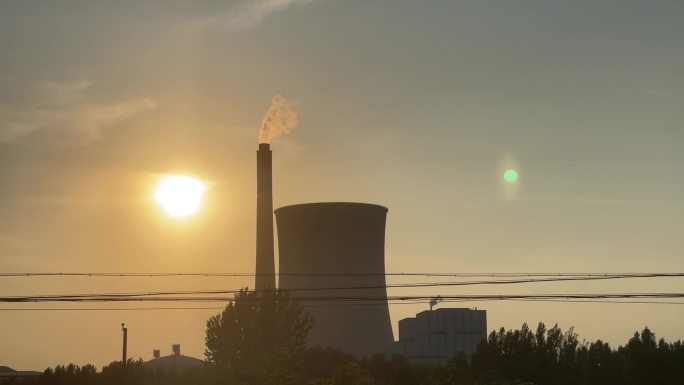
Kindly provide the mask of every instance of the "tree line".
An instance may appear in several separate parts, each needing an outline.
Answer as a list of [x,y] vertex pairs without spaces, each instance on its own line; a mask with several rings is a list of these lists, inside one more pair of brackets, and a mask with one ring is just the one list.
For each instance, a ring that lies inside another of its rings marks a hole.
[[41,376],[33,378],[0,380],[0,384],[43,385],[302,385],[553,385],[684,385],[684,345],[682,341],[670,342],[660,339],[648,328],[636,333],[625,345],[614,348],[600,340],[589,343],[581,341],[572,328],[564,332],[558,325],[548,329],[542,322],[533,330],[524,323],[520,329],[493,331],[469,358],[461,352],[443,365],[429,366],[412,364],[403,357],[378,355],[360,358],[332,348],[306,347],[307,335],[314,321],[287,293],[277,291],[257,294],[243,289],[224,310],[207,321],[205,363],[203,367],[184,370],[149,368],[141,361],[113,362],[98,371],[93,365],[71,365],[48,368]]

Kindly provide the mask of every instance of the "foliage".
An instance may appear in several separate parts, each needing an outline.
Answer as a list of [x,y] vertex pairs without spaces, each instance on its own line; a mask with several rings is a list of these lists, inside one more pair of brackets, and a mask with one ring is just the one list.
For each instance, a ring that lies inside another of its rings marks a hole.
[[435,367],[431,373],[430,382],[436,384],[451,384],[455,385],[472,384],[473,380],[472,369],[469,364],[467,356],[463,353],[460,353],[456,355],[443,366]]
[[356,361],[352,361],[345,364],[334,372],[330,378],[326,379],[317,379],[310,382],[309,385],[374,385],[375,383],[373,378],[366,372],[362,369]]
[[[148,369],[142,361],[114,362],[97,372],[93,365],[77,366],[72,364],[48,369],[38,378],[0,380],[0,384],[35,385],[219,385],[271,384],[342,385],[503,385],[684,385],[684,344],[680,341],[670,343],[658,339],[648,327],[636,334],[624,346],[614,349],[601,340],[590,343],[581,342],[572,328],[564,332],[556,325],[548,330],[542,322],[533,331],[525,324],[518,330],[500,330],[492,332],[471,357],[460,353],[443,365],[433,367],[413,365],[401,356],[388,357],[381,355],[359,358],[332,348],[305,348],[306,334],[312,322],[293,301],[276,293],[264,300],[265,305],[258,305],[250,293],[241,293],[238,300],[208,322],[207,340],[215,339],[206,349],[219,358],[204,367],[178,372]],[[277,333],[256,330],[275,326]],[[227,335],[229,340],[219,340]],[[239,338],[234,337],[239,329]]]
[[251,292],[244,289],[236,294],[234,301],[230,302],[222,313],[208,319],[205,342],[207,348],[205,352],[208,361],[217,365],[235,369],[251,365],[255,362],[276,351],[280,354],[295,354],[302,351],[313,322],[310,315],[304,314],[298,303],[289,299],[289,295],[285,292],[274,290],[261,293]]
[[393,355],[388,359],[383,355],[374,355],[374,356],[363,358],[360,362],[361,366],[373,377],[377,385],[411,385],[423,383],[423,379],[427,378],[432,369],[410,364],[407,359],[399,355]]
[[351,362],[355,361],[355,357],[340,350],[328,347],[315,347],[304,350],[302,357],[302,377],[304,381],[310,381],[316,379],[321,379],[330,377],[339,368]]
[[312,326],[313,321],[310,315],[303,312],[298,302],[291,300],[286,292],[276,290],[257,293],[244,289],[236,294],[235,299],[219,314],[210,318],[207,322],[205,355],[208,361],[238,383],[266,385],[271,383],[280,385],[297,384],[300,380],[301,355],[304,349],[308,333]]
[[544,324],[540,323],[534,333],[524,324],[520,330],[500,330],[490,334],[487,341],[480,344],[471,361],[472,373],[478,384],[495,384],[500,381],[522,380],[538,384],[561,385],[567,384],[598,385],[665,385],[684,384],[684,349],[681,341],[667,343],[663,340],[656,342],[655,336],[647,327],[640,333],[636,333],[626,346],[614,350],[606,343],[600,340],[590,343],[580,343],[578,337],[572,328],[564,333],[557,325],[547,330]]

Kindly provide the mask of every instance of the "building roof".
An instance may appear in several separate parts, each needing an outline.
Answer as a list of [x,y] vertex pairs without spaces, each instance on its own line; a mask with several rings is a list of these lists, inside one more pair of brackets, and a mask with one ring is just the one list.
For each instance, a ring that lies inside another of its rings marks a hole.
[[201,367],[205,364],[202,360],[192,357],[181,355],[170,355],[150,360],[150,361],[144,362],[145,366],[151,369],[155,369],[160,368],[166,370],[174,369],[175,370],[182,370]]
[[0,366],[0,378],[19,377],[25,377],[38,376],[42,374],[42,372],[32,371],[17,371],[7,366]]
[[416,314],[416,317],[429,314],[441,314],[447,313],[470,312],[485,312],[487,311],[482,309],[460,308],[436,308],[438,309],[430,310],[426,310]]

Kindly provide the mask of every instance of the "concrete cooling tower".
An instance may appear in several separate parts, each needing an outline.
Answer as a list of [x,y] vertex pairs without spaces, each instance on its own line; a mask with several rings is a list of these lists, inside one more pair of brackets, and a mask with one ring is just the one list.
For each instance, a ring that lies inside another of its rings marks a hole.
[[[332,346],[354,354],[361,355],[387,352],[393,341],[393,336],[387,301],[384,256],[384,239],[387,208],[377,205],[357,203],[313,203],[283,207],[275,210],[279,248],[279,288],[292,291],[292,297],[309,298],[328,297],[372,297],[378,300],[371,303],[354,301],[328,300],[303,301],[302,305],[314,317],[315,323],[309,335],[309,345]],[[305,288],[322,288],[325,290],[293,290]],[[339,289],[360,286],[367,287],[362,289]]]

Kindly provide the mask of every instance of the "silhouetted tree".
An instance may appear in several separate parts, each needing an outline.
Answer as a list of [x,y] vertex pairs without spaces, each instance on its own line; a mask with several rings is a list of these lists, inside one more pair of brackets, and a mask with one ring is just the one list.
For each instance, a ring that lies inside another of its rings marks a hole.
[[55,385],[67,384],[70,385],[86,385],[95,384],[97,379],[96,377],[97,371],[95,367],[91,365],[84,365],[82,368],[74,364],[70,364],[65,366],[57,366],[53,369],[49,368],[45,370],[40,380],[42,384]]
[[598,339],[597,341],[588,345],[585,344],[578,349],[578,369],[580,373],[581,383],[588,385],[603,385],[607,384],[624,385],[622,373],[621,361],[618,353],[614,353],[608,344]]
[[434,369],[430,380],[430,384],[439,385],[469,385],[473,383],[472,373],[472,369],[468,361],[468,357],[462,352],[457,354],[443,366],[439,366]]
[[[379,355],[358,359],[342,351],[330,348],[303,348],[311,321],[297,305],[277,293],[258,298],[250,297],[255,294],[242,291],[238,300],[208,322],[207,339],[213,341],[216,357],[223,357],[223,361],[215,360],[213,365],[178,372],[148,369],[141,361],[114,362],[106,366],[98,373],[92,365],[79,366],[71,364],[48,369],[40,377],[0,379],[0,384],[27,385],[220,385],[296,385],[513,385],[684,385],[684,344],[680,341],[671,343],[658,339],[649,328],[635,334],[625,346],[613,349],[601,340],[582,344],[572,328],[564,332],[556,325],[548,330],[541,322],[534,331],[524,325],[518,330],[500,330],[492,332],[470,358],[460,353],[443,365],[431,367],[411,364],[400,356],[387,357]],[[227,335],[241,337],[236,339],[221,340]],[[264,332],[270,328],[277,333]]]
[[651,384],[657,385],[684,384],[684,358],[681,352],[681,341],[670,345],[662,339],[656,343],[655,335],[650,329],[646,328],[640,333],[635,333],[625,347],[621,349],[624,360],[624,372],[625,383],[629,385]]
[[535,333],[531,333],[525,324],[519,331],[501,329],[490,334],[486,342],[481,343],[471,358],[470,364],[473,376],[479,384],[495,384],[502,381],[527,381],[538,384],[559,385],[571,384],[590,385],[643,385],[647,384],[664,385],[684,384],[684,349],[681,342],[668,343],[663,340],[656,342],[655,335],[647,328],[640,333],[636,333],[626,346],[614,350],[607,344],[599,340],[593,343],[581,343],[572,327],[565,333],[556,325],[550,329],[546,329],[545,325],[540,323]]
[[151,376],[151,372],[146,368],[144,366],[142,360],[137,360],[129,359],[125,364],[120,361],[115,361],[104,367],[101,372],[98,384],[107,385],[117,385],[121,384],[140,385],[144,385]]
[[355,357],[350,354],[334,348],[320,346],[305,349],[302,354],[302,376],[304,381],[308,381],[316,379],[323,379],[331,377],[336,370],[350,362],[355,361]]
[[361,368],[356,361],[351,361],[336,370],[330,378],[326,379],[320,379],[314,380],[309,383],[311,385],[374,385],[375,383],[373,378]]
[[267,384],[272,383],[282,385],[298,382],[301,369],[301,355],[304,349],[308,333],[313,321],[309,314],[304,313],[298,302],[291,300],[286,292],[276,290],[257,293],[243,289],[236,294],[234,301],[230,302],[221,313],[210,318],[207,322],[205,354],[209,362],[224,370],[226,374],[234,377],[236,381],[251,384]]
[[429,376],[431,372],[428,368],[411,364],[407,359],[399,355],[392,355],[389,359],[384,355],[373,355],[373,356],[364,358],[359,362],[362,368],[372,377],[377,385],[415,385],[422,384]]

